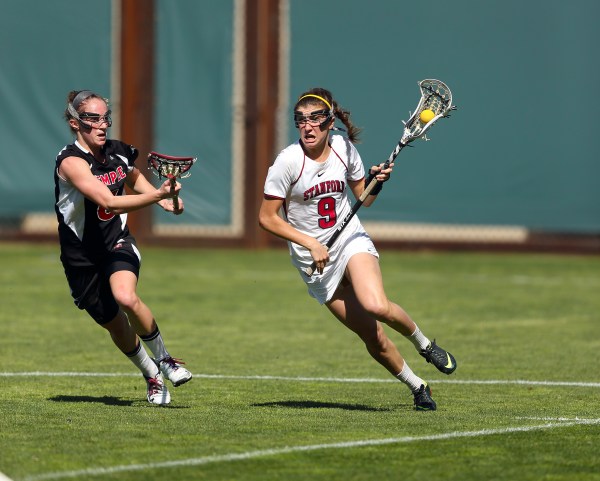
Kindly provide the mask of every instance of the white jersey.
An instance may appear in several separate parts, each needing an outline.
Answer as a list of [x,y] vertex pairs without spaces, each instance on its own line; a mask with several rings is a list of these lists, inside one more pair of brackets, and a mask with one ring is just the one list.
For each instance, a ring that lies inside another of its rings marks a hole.
[[[330,139],[331,152],[326,162],[316,162],[305,155],[299,141],[289,146],[278,155],[268,173],[264,190],[265,197],[284,200],[284,214],[289,224],[299,231],[315,238],[325,245],[351,209],[348,181],[361,181],[365,176],[364,166],[357,150],[350,141],[339,135],[333,135]],[[377,253],[370,239],[364,230],[357,216],[354,216],[345,228],[329,251],[330,260],[321,276],[317,272],[310,278],[305,275],[302,270],[310,266],[313,261],[309,251],[304,247],[288,241],[293,264],[297,267],[308,286],[310,294],[322,303],[330,299],[342,278],[348,261],[352,255],[358,252],[369,252],[377,257]]]

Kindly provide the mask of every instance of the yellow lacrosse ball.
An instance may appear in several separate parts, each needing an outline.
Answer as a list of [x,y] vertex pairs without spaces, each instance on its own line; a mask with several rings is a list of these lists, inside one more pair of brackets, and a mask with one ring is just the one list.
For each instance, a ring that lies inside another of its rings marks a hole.
[[435,113],[433,111],[429,109],[424,109],[420,114],[420,121],[424,123],[425,124],[429,122],[435,117]]

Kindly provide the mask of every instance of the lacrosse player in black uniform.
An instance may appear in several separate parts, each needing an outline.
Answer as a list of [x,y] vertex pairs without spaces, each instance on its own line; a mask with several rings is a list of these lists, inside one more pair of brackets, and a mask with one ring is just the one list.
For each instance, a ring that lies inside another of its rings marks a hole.
[[[54,173],[55,189],[55,206],[61,250],[61,259],[75,304],[81,309],[85,309],[94,320],[108,331],[114,343],[133,363],[141,372],[147,383],[147,398],[150,403],[161,405],[170,403],[170,394],[163,380],[164,374],[176,387],[192,379],[192,374],[182,366],[183,362],[169,355],[152,313],[136,293],[141,257],[126,222],[128,212],[155,204],[167,211],[179,214],[183,211],[183,201],[176,210],[171,199],[182,188],[178,182],[173,188],[168,180],[157,189],[144,177],[134,163],[138,155],[137,149],[120,141],[108,139],[107,133],[111,123],[108,101],[91,90],[69,92],[65,119],[76,138],[74,143],[66,146],[57,155]],[[125,184],[138,195],[124,195]],[[140,338],[154,355],[152,359],[141,344]]]

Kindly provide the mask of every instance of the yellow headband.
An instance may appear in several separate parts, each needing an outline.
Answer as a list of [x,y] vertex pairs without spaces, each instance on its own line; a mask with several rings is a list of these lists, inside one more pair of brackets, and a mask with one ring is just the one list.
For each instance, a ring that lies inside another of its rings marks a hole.
[[298,103],[299,102],[305,98],[309,97],[313,97],[318,99],[325,103],[329,108],[331,111],[332,109],[332,107],[330,103],[324,98],[318,95],[314,94],[307,94],[298,99]]

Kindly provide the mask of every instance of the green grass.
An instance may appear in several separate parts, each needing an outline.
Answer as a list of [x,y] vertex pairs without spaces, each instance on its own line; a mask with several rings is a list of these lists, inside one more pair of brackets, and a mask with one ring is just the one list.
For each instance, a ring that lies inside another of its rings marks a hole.
[[[446,377],[424,362],[408,341],[388,330],[414,371],[430,381],[439,410],[432,413],[413,412],[410,392],[370,358],[360,341],[308,296],[285,251],[175,250],[145,248],[139,292],[154,312],[171,354],[183,358],[196,376],[193,381],[172,391],[173,402],[167,407],[151,407],[145,400],[145,383],[109,340],[107,334],[72,304],[55,246],[2,244],[0,248],[0,355],[0,471],[17,481],[53,479],[102,480],[212,480],[313,480],[600,480],[598,445],[600,429],[600,258],[571,256],[416,253],[382,252],[381,262],[388,296],[405,307],[426,334],[453,352],[460,366],[454,375]],[[89,373],[97,376],[70,375],[66,373]]]

